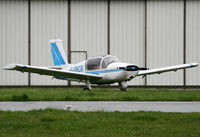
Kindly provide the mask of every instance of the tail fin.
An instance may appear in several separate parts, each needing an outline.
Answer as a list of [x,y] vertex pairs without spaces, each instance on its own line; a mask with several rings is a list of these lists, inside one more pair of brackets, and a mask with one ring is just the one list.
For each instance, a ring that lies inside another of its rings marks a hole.
[[49,40],[50,42],[51,50],[53,59],[54,65],[66,65],[68,64],[66,56],[61,42],[63,41],[58,39],[52,39],[54,40]]

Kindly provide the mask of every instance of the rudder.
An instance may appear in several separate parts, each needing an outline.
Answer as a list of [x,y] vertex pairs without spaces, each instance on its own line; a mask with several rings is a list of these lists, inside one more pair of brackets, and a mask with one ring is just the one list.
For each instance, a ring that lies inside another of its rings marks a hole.
[[51,49],[51,51],[53,59],[54,65],[66,65],[68,64],[67,60],[62,44],[62,40],[58,39],[52,39],[54,40],[49,40]]

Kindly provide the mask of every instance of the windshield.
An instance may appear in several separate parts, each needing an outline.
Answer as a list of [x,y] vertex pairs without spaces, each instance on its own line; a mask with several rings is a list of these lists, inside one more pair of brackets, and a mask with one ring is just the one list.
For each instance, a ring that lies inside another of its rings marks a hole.
[[102,58],[90,58],[92,59],[88,59],[87,64],[87,70],[93,70],[100,69],[100,65]]
[[115,62],[119,62],[119,60],[115,57],[107,57],[103,60],[102,64],[102,68],[107,68],[108,65]]

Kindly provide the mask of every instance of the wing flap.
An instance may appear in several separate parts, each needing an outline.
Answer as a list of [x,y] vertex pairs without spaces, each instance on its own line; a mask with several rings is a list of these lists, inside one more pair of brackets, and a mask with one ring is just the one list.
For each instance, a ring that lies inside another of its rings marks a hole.
[[176,71],[180,69],[182,69],[194,67],[198,66],[198,63],[192,63],[188,64],[185,64],[172,66],[160,68],[153,69],[141,71],[140,70],[137,76],[145,75],[158,74],[165,72],[172,71]]
[[78,72],[64,71],[66,70],[53,69],[45,67],[32,66],[19,64],[11,64],[3,68],[5,70],[14,70],[22,72],[28,72],[35,73],[43,75],[47,75],[57,77],[64,77],[72,79],[81,80],[98,80],[102,78],[102,77],[97,75],[91,74],[89,74]]

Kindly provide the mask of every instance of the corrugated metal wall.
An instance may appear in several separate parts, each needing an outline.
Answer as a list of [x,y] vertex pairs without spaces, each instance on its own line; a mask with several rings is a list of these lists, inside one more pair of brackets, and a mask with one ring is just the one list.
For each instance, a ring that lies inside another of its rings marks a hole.
[[[68,5],[67,1],[62,0],[58,1],[35,0],[31,2],[31,65],[48,66],[53,65],[53,60],[51,54],[50,47],[48,43],[48,40],[58,38],[63,40],[64,49],[67,53],[67,23],[68,11],[67,9]],[[67,82],[65,81],[53,79],[53,81],[51,76],[41,76],[37,74],[31,74],[31,85],[67,85]]]
[[[105,54],[107,54],[107,3],[104,1],[88,1],[82,0],[84,1],[72,1],[71,6],[71,50],[74,51],[87,51],[88,57]],[[83,60],[85,60],[85,56],[82,52],[82,54],[75,54],[71,53],[73,54],[72,63],[77,63]]]
[[[71,6],[71,50],[75,51],[79,50],[83,51],[87,51],[89,57],[104,54],[108,53],[107,52],[107,3],[104,1],[72,1]],[[76,61],[80,61],[80,59],[75,59]]]
[[[83,0],[79,1],[71,0],[71,51],[88,51],[88,57],[107,53],[108,47],[109,29],[110,31],[110,53],[117,56],[123,61],[137,64],[141,66],[145,66],[145,49],[147,52],[147,67],[152,68],[178,64],[182,64],[184,61],[184,0],[148,0],[147,5],[145,10],[145,1],[139,0],[135,1],[120,1],[110,0],[110,9],[107,1],[98,1]],[[31,65],[53,65],[50,49],[48,43],[48,39],[57,38],[63,39],[64,48],[67,53],[68,35],[68,1],[62,0],[57,1],[53,0],[31,0],[31,19],[30,23],[31,27],[30,31],[31,37]],[[28,0],[2,0],[0,3],[0,38],[1,42],[0,59],[0,68],[11,63],[17,63],[28,64]],[[199,56],[200,46],[199,36],[200,30],[200,2],[195,0],[187,0],[186,5],[186,63],[192,62],[196,62],[200,63],[200,54]],[[175,73],[169,73],[147,77],[147,85],[183,85],[183,70]],[[4,71],[0,69],[0,85],[28,85],[28,78],[27,74],[22,74],[18,72]],[[31,74],[31,85],[67,85],[67,81],[53,80],[50,77]],[[199,68],[196,68],[186,71],[186,85],[200,85]],[[72,53],[71,58],[73,64],[86,58],[84,53]],[[144,79],[138,78],[129,83],[131,85],[145,85]],[[108,21],[109,14],[110,12],[110,22]],[[145,22],[147,29],[145,34]],[[110,23],[110,29],[107,24]],[[145,46],[145,37],[147,41]]]
[[[144,19],[145,12],[144,7],[145,9],[145,5],[144,1],[139,0],[141,1],[111,1],[110,6],[110,28],[111,26],[110,34],[111,38],[110,40],[111,50],[111,54],[114,55],[118,56],[121,61],[126,62],[133,63],[138,65],[142,67],[144,67],[144,52],[145,42],[144,44],[145,32],[145,23]],[[140,77],[138,77],[130,82],[129,84],[138,85],[144,85],[144,81],[145,80]]]
[[[150,68],[163,67],[172,65],[181,64],[183,63],[183,4],[184,6],[183,1],[156,1],[152,0],[154,1],[148,1],[147,8],[147,66]],[[156,75],[148,76],[147,79],[147,84],[150,85],[183,85],[183,72],[184,71],[180,70],[178,72],[174,73],[173,72],[161,74],[162,75]]]
[[[186,19],[187,17],[186,26],[186,62],[193,62],[198,61],[196,62],[200,63],[200,1],[192,0],[187,2],[186,11],[187,14]],[[189,70],[186,71],[186,84],[189,85],[200,85],[200,71],[199,67],[197,68],[196,68]]]
[[[0,68],[11,63],[15,63],[16,62],[26,64],[28,63],[28,11],[28,7],[27,0],[14,1],[10,0],[1,0],[0,3],[0,39],[1,43],[0,48],[1,46],[0,53]],[[27,85],[28,81],[28,79],[27,74],[23,74],[19,72],[15,72],[7,71],[0,69],[0,85]]]

